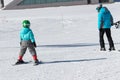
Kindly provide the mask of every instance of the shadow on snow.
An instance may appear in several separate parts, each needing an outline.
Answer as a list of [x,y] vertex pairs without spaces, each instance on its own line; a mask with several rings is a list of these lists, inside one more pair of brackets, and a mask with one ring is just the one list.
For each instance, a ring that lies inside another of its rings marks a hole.
[[[76,43],[72,44],[60,44],[48,45],[39,45],[36,47],[40,47],[53,48],[62,48],[75,47],[82,47],[95,46],[99,46],[101,44],[97,43]],[[114,43],[115,45],[120,44],[120,43]],[[107,45],[108,45],[108,43],[104,43]]]
[[55,48],[59,48],[72,47],[80,47],[93,46],[98,46],[100,44],[98,43],[76,43],[72,44],[61,44],[49,45],[38,45],[38,47],[45,47],[49,48],[50,47]]
[[[65,48],[78,47],[82,47],[95,46],[99,46],[101,44],[97,43],[75,43],[71,44],[60,44],[46,45],[37,45],[38,49],[39,47],[52,48]],[[17,46],[13,47],[15,46],[10,47],[12,46],[9,46],[5,47],[0,47],[1,48],[21,48]],[[113,43],[116,45],[120,44],[120,43]],[[106,43],[104,44],[108,45],[110,44]]]
[[70,63],[77,62],[84,62],[88,61],[86,62],[91,61],[93,61],[104,60],[108,58],[97,58],[95,59],[88,59],[76,60],[69,60],[57,61],[46,62],[42,62],[42,64],[48,64],[61,63],[69,63],[72,62]]

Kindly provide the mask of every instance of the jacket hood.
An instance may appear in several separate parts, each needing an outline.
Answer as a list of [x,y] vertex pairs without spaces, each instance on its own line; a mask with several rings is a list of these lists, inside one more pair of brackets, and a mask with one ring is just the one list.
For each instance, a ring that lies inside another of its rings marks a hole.
[[106,7],[102,7],[100,10],[100,13],[107,14],[105,13],[109,13],[109,11]]
[[31,30],[28,28],[23,28],[21,32],[21,34],[26,34]]

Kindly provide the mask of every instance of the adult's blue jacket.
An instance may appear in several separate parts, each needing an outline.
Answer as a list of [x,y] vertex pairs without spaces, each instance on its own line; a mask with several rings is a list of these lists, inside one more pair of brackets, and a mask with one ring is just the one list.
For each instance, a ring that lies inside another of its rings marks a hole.
[[102,7],[99,12],[98,15],[98,29],[105,28],[103,29],[107,28],[111,28],[111,24],[113,24],[113,18],[110,12],[106,7]]
[[31,42],[35,42],[34,35],[31,29],[29,28],[25,28],[23,27],[20,32],[20,37],[21,41],[26,41],[30,40]]

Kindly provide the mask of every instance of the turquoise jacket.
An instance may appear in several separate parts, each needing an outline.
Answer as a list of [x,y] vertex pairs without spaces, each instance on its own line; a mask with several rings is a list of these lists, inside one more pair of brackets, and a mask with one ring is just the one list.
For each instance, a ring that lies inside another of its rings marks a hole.
[[98,29],[105,28],[111,28],[111,24],[113,24],[113,18],[110,12],[106,7],[102,7],[99,12],[98,15]]
[[21,41],[26,41],[30,40],[31,42],[35,42],[34,35],[31,29],[29,28],[25,28],[23,27],[20,32],[20,37]]

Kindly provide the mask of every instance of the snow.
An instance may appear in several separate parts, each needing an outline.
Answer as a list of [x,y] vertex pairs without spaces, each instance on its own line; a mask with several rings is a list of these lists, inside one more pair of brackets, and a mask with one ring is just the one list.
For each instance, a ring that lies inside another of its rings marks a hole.
[[[120,61],[120,52],[118,52],[120,46],[119,29],[115,29],[115,27],[112,27],[112,36],[115,44],[116,50],[111,52],[107,51],[103,52],[99,50],[99,39],[97,25],[97,14],[96,7],[99,5],[82,5],[78,6],[57,7],[45,8],[30,9],[18,10],[1,10],[0,13],[0,47],[0,80],[120,80],[120,65],[119,67]],[[24,19],[29,19],[31,22],[31,29],[33,30],[36,40],[36,42],[38,46],[36,49],[38,57],[38,59],[44,62],[44,64],[41,64],[37,66],[33,66],[33,60],[28,50],[24,57],[24,61],[30,62],[29,64],[25,64],[17,66],[12,66],[17,60],[20,47],[19,44],[20,40],[19,39],[19,32],[22,26],[21,23]],[[115,21],[119,20],[119,13],[120,15],[119,7],[120,3],[118,1],[117,3],[109,4],[104,4],[104,6],[107,6],[110,10],[114,17]],[[109,46],[107,40],[105,36],[106,47],[108,50]]]

